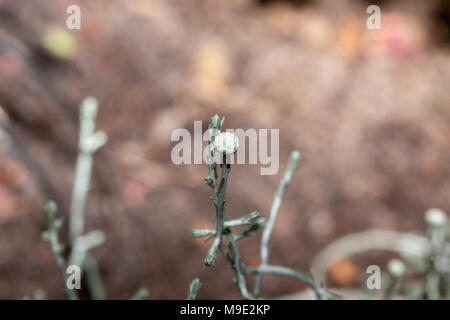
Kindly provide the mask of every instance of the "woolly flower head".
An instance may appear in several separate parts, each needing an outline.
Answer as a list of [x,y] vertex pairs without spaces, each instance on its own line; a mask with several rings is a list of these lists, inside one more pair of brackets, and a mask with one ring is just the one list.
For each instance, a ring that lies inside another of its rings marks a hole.
[[391,275],[397,278],[402,276],[404,274],[405,270],[405,266],[403,262],[401,260],[397,259],[392,259],[388,264],[388,269]]
[[433,208],[428,210],[427,210],[425,214],[425,219],[428,224],[433,227],[442,227],[446,225],[447,221],[447,217],[444,211],[443,211],[439,209]]
[[230,155],[236,152],[239,146],[239,144],[238,137],[233,134],[234,133],[226,132],[222,132],[224,133],[220,133],[215,137],[214,142],[214,147],[216,151]]

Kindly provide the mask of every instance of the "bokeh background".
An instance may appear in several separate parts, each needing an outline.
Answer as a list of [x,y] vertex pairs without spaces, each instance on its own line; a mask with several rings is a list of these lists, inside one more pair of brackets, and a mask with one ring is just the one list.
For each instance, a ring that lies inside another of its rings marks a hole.
[[[363,1],[149,0],[112,1],[52,0],[0,0],[0,299],[18,299],[44,289],[48,298],[65,298],[61,278],[48,245],[40,239],[46,227],[44,207],[49,198],[57,201],[62,215],[67,216],[77,151],[78,104],[88,94],[98,98],[100,107],[98,127],[108,133],[109,143],[96,154],[92,187],[86,211],[87,229],[102,229],[107,235],[105,245],[95,250],[109,299],[129,298],[141,285],[149,289],[151,299],[184,299],[189,282],[198,275],[203,285],[198,298],[239,298],[230,270],[221,258],[214,268],[202,268],[202,261],[209,246],[188,236],[191,228],[214,225],[214,208],[209,198],[210,190],[202,181],[207,173],[206,165],[173,165],[170,159],[170,134],[175,127],[193,130],[193,120],[207,120],[216,113],[227,118],[225,128],[280,128],[280,172],[274,176],[260,176],[259,165],[234,165],[228,187],[228,213],[234,218],[258,209],[266,217],[290,151],[298,148],[302,153],[301,163],[287,191],[272,238],[271,261],[307,271],[316,253],[339,236],[372,228],[409,231],[424,230],[423,212],[431,206],[450,211],[450,98],[449,1]],[[385,264],[385,254],[371,254],[342,262],[332,270],[328,285],[356,285],[369,263]],[[305,286],[289,279],[265,277],[262,296],[272,298],[301,290]],[[255,266],[259,261],[259,237],[241,241],[244,263]],[[66,9],[71,3],[81,6],[82,30],[69,31],[65,27]],[[380,4],[382,30],[366,29],[366,7],[371,4]]]

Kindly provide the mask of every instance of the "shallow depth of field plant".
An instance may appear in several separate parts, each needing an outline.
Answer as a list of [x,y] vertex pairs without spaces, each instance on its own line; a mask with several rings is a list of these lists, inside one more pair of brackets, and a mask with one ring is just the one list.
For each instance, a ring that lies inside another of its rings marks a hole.
[[[210,120],[208,129],[212,130],[208,144],[208,174],[204,181],[212,190],[211,198],[215,209],[216,229],[193,229],[190,236],[197,238],[206,238],[210,245],[203,263],[205,267],[214,267],[219,253],[234,272],[234,280],[243,299],[261,299],[263,279],[265,275],[287,276],[304,282],[314,294],[316,299],[345,299],[347,292],[343,290],[329,290],[323,287],[328,269],[331,265],[340,259],[369,250],[382,250],[393,251],[400,255],[402,259],[394,259],[389,262],[381,290],[371,292],[363,284],[361,289],[357,289],[357,298],[367,298],[387,299],[398,298],[421,299],[450,299],[450,242],[448,238],[448,226],[446,213],[438,209],[431,209],[426,212],[425,218],[429,228],[427,237],[412,233],[403,233],[379,230],[371,230],[350,235],[335,241],[317,255],[311,265],[316,277],[311,273],[305,273],[295,269],[270,263],[269,258],[269,243],[286,188],[290,182],[300,160],[300,154],[297,150],[291,153],[286,168],[276,192],[267,218],[262,217],[259,212],[255,211],[236,219],[228,219],[226,211],[226,191],[232,168],[230,158],[239,148],[237,137],[227,132],[221,132],[225,119],[215,115]],[[88,97],[81,103],[80,118],[79,151],[76,167],[68,225],[69,233],[67,244],[60,241],[59,232],[64,222],[59,218],[56,204],[51,200],[46,207],[48,228],[42,235],[44,240],[48,241],[61,274],[65,290],[69,299],[76,300],[80,299],[79,283],[69,276],[79,268],[90,299],[106,299],[107,297],[95,258],[89,253],[90,249],[101,245],[105,236],[99,229],[84,234],[84,209],[90,185],[91,173],[94,153],[105,144],[107,139],[104,133],[95,129],[95,121],[98,109],[96,98]],[[258,267],[250,267],[245,265],[239,251],[240,240],[253,235],[262,228],[260,248],[261,262]],[[187,300],[196,299],[201,286],[200,280],[196,277],[187,289]],[[141,287],[131,299],[145,299],[148,295],[148,290]],[[34,299],[45,299],[45,292],[37,291]],[[253,277],[253,288],[249,287],[249,277]]]
[[[272,275],[289,276],[303,281],[311,287],[319,299],[335,299],[339,297],[329,292],[317,284],[313,276],[290,268],[269,264],[269,251],[268,247],[270,238],[285,190],[298,164],[301,154],[297,151],[292,152],[285,172],[275,196],[268,220],[261,217],[256,211],[236,219],[227,220],[225,209],[225,195],[228,179],[231,169],[229,162],[229,156],[237,151],[238,145],[236,137],[228,133],[219,133],[225,121],[216,115],[210,119],[209,129],[217,130],[219,134],[212,136],[209,142],[210,157],[208,168],[208,175],[205,179],[206,184],[210,186],[214,193],[212,198],[216,211],[216,230],[196,229],[191,232],[191,237],[208,237],[207,241],[213,239],[212,245],[208,252],[204,262],[204,266],[213,266],[219,251],[235,272],[235,280],[241,295],[245,299],[254,299],[260,297],[262,279],[263,275]],[[69,288],[69,283],[76,280],[69,279],[68,274],[73,271],[73,267],[79,267],[86,282],[90,299],[105,299],[106,295],[95,259],[88,251],[104,242],[104,235],[102,231],[96,230],[84,235],[84,209],[89,189],[93,159],[94,153],[105,144],[107,139],[104,133],[95,131],[95,120],[98,109],[96,98],[89,97],[82,102],[80,113],[79,155],[77,161],[72,196],[69,224],[69,234],[68,245],[61,243],[59,237],[59,231],[63,224],[63,220],[57,217],[57,207],[53,200],[49,202],[46,209],[48,224],[48,229],[43,234],[43,239],[49,242],[56,262],[61,272],[64,287],[69,299],[76,300],[80,298],[76,288]],[[251,236],[260,228],[264,229],[260,248],[262,260],[261,266],[255,268],[246,267],[242,261],[238,247],[238,240]],[[188,289],[187,299],[195,299],[201,286],[200,280],[197,278],[192,281]],[[246,278],[250,275],[256,275],[255,285],[252,291],[248,290]],[[148,296],[147,290],[142,288],[130,299],[142,299]],[[219,166],[213,160],[217,152],[222,154],[223,160]],[[246,226],[244,230],[234,233],[232,228]]]
[[[317,284],[313,276],[287,267],[269,264],[269,242],[285,190],[291,179],[300,159],[300,154],[297,150],[291,153],[287,167],[274,198],[268,219],[262,218],[256,211],[236,219],[227,220],[225,205],[226,201],[225,196],[228,180],[231,170],[230,157],[239,147],[237,139],[234,135],[226,132],[220,133],[225,119],[215,115],[210,120],[208,128],[217,134],[211,134],[209,145],[208,175],[205,179],[206,184],[213,190],[212,200],[215,208],[216,224],[216,229],[196,229],[191,232],[191,237],[207,237],[207,241],[212,239],[212,244],[206,255],[204,262],[205,267],[213,266],[219,252],[234,271],[236,284],[243,299],[254,299],[260,297],[262,278],[265,275],[289,276],[301,280],[313,289],[318,299],[336,299],[338,296],[326,290]],[[238,244],[239,240],[254,235],[251,233],[263,227],[260,251],[262,261],[259,267],[253,268],[245,266],[240,255]],[[256,276],[253,290],[248,289],[247,278],[250,274]],[[214,160],[219,152],[223,158],[219,165]],[[232,232],[235,227],[249,226],[242,231]]]

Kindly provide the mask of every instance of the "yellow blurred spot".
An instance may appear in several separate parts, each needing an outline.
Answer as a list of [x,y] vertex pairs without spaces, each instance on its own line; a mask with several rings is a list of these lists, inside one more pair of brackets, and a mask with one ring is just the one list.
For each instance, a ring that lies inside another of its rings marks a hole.
[[362,47],[362,31],[363,31],[361,22],[354,18],[348,18],[342,23],[340,25],[337,32],[336,43],[337,50],[343,55],[350,58],[361,53]]
[[79,49],[79,45],[78,41],[74,35],[69,31],[59,27],[52,26],[44,33],[42,41],[43,46],[52,54],[60,58],[69,59],[75,57]]
[[189,225],[188,229],[190,230],[193,229],[214,229],[217,227],[212,222],[202,219],[197,219]]
[[226,49],[222,43],[217,41],[208,41],[201,46],[195,53],[193,59],[194,92],[197,97],[207,100],[211,100],[216,101],[218,97],[223,96],[227,87],[226,83],[230,75],[230,67]]

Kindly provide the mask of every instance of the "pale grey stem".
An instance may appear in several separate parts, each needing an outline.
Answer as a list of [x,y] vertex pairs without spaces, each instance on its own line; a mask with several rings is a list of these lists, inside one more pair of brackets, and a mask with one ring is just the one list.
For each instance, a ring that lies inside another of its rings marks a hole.
[[103,241],[103,235],[100,236],[98,232],[89,238],[87,235],[83,237],[84,225],[84,212],[86,200],[90,185],[93,155],[97,150],[105,144],[107,139],[105,134],[101,131],[95,132],[95,124],[98,108],[98,104],[96,99],[92,97],[88,97],[81,102],[80,119],[79,152],[77,160],[74,183],[72,193],[69,227],[72,248],[71,261],[85,270],[91,295],[95,299],[104,299],[104,294],[103,287],[94,258],[87,255],[87,251],[95,245],[97,245]]
[[226,249],[223,243],[223,242],[219,245],[219,249],[223,256],[228,262],[230,265],[231,267],[234,263],[234,261],[233,259],[230,255],[228,251]]
[[70,217],[70,234],[71,242],[74,243],[77,237],[78,237],[82,234],[84,226],[84,215],[83,215],[87,192],[89,187],[92,163],[92,159],[91,155],[83,152],[79,154],[76,167],[76,174],[72,196],[71,212]]
[[[268,247],[272,231],[274,227],[275,223],[282,201],[285,190],[287,186],[291,180],[293,174],[297,168],[300,157],[300,151],[293,151],[290,156],[287,167],[284,174],[274,198],[268,219],[265,227],[263,231],[260,248],[261,262],[261,267],[267,266],[269,259],[269,247]],[[257,298],[259,296],[261,289],[262,274],[257,274],[256,277],[254,287],[254,294]]]
[[222,241],[222,236],[224,228],[224,222],[226,218],[225,213],[225,194],[229,173],[231,169],[230,165],[225,162],[221,166],[221,174],[222,176],[219,185],[214,188],[215,193],[214,196],[214,204],[216,208],[216,226],[215,239],[205,258],[204,263],[205,266],[210,266],[214,265],[215,260],[217,256],[217,251]]
[[247,269],[248,273],[252,274],[271,275],[289,276],[292,277],[297,278],[305,282],[309,285],[315,285],[315,284],[311,282],[311,278],[308,276],[300,272],[293,269],[281,266],[271,265],[265,265],[256,268],[252,268],[248,267]]
[[66,293],[68,296],[70,300],[78,300],[78,296],[76,292],[72,290],[67,287],[67,279],[68,279],[66,271],[66,264],[61,252],[61,245],[59,244],[58,237],[56,233],[51,233],[51,234],[49,238],[50,245],[57,264],[59,268],[64,282],[64,286]]
[[79,146],[80,151],[78,157],[76,167],[74,184],[72,192],[72,197],[70,215],[70,236],[72,244],[78,236],[82,236],[84,225],[84,209],[89,188],[91,176],[93,157],[93,153],[106,143],[106,135],[102,132],[95,132],[95,123],[98,107],[96,99],[88,96],[81,104]]
[[189,287],[188,292],[187,300],[195,300],[199,291],[201,287],[201,283],[199,279],[200,278],[195,278],[191,283]]
[[101,277],[96,259],[88,252],[85,257],[83,264],[86,275],[86,281],[88,285],[90,296],[93,300],[104,300],[106,297],[105,288],[104,290],[103,282]]
[[[223,225],[225,230],[232,227],[237,227],[247,225],[253,225],[248,229],[244,231],[247,232],[254,231],[261,227],[265,223],[265,219],[259,217],[259,214],[256,210],[248,215],[243,217],[238,218],[225,221]],[[214,237],[216,234],[216,229],[193,229],[190,233],[191,236],[197,238],[208,236]]]
[[435,270],[431,270],[426,276],[426,280],[425,287],[428,299],[433,300],[439,300],[441,297],[439,286],[440,282],[440,274]]
[[391,300],[396,286],[398,281],[398,278],[393,276],[390,273],[388,276],[387,283],[386,287],[384,291],[384,299],[387,300]]
[[90,249],[94,248],[100,245],[104,242],[105,237],[103,232],[99,230],[95,230],[85,235],[80,236],[76,238],[71,252],[69,260],[69,264],[81,266],[86,257],[87,253]]
[[143,300],[148,297],[149,293],[147,289],[145,288],[139,288],[136,293],[129,299],[131,300]]
[[255,211],[253,211],[253,212],[246,216],[229,220],[225,221],[224,223],[224,227],[227,228],[236,227],[245,225],[249,225],[253,223],[256,219],[258,219],[260,215],[259,212]]
[[48,241],[50,243],[51,249],[56,261],[56,263],[60,270],[64,284],[65,290],[70,300],[78,300],[78,295],[75,290],[67,288],[67,282],[66,263],[65,259],[63,255],[64,250],[64,246],[59,242],[58,232],[62,225],[62,219],[56,219],[57,212],[57,208],[56,204],[51,200],[47,205],[46,210],[47,214],[48,230],[42,234],[44,240]]
[[441,273],[437,267],[436,269],[436,260],[441,255],[445,254],[445,245],[447,229],[446,216],[443,223],[437,225],[428,219],[429,231],[428,231],[431,243],[431,249],[429,257],[431,261],[431,267],[426,276],[425,283],[425,287],[428,299],[433,300],[437,300],[441,298],[440,287]]
[[341,298],[339,296],[326,290],[318,285],[314,278],[311,276],[303,273],[294,269],[289,268],[281,266],[271,265],[265,265],[257,268],[253,268],[247,267],[246,271],[250,274],[263,275],[272,275],[287,276],[296,278],[307,284],[315,293],[318,299],[323,300],[336,300]]
[[235,271],[236,277],[236,282],[238,287],[240,291],[241,296],[245,299],[250,300],[254,299],[252,295],[248,291],[246,283],[245,275],[242,269],[242,263],[241,258],[238,251],[236,240],[234,235],[230,232],[227,236],[228,236],[228,242],[232,256],[233,262],[232,266]]

